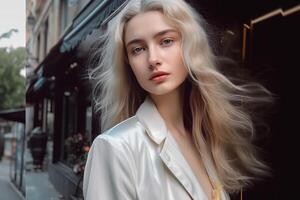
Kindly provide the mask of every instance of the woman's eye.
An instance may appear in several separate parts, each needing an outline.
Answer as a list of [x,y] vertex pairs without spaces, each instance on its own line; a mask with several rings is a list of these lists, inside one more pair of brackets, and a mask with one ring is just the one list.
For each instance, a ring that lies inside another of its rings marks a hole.
[[141,52],[144,48],[142,47],[135,47],[137,48],[133,48],[131,52],[132,52],[133,55],[136,55]]
[[166,46],[167,46],[171,45],[174,41],[175,40],[169,39],[165,39],[161,41],[161,45]]

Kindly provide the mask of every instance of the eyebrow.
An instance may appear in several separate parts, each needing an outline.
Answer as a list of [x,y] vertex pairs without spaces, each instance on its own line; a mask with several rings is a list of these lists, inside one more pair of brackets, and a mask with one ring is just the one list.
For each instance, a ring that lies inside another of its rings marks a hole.
[[[157,33],[153,36],[155,38],[159,36],[165,35],[166,33],[173,32],[177,33],[178,32],[174,29],[168,29],[161,31]],[[140,39],[136,38],[138,39],[134,39],[130,41],[126,44],[126,48],[127,47],[132,44],[135,43],[140,43],[144,41],[145,40]]]

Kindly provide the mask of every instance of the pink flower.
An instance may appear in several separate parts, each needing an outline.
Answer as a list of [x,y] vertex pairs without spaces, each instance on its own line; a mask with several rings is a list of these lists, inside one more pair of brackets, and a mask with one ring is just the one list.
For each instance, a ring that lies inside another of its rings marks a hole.
[[89,146],[84,146],[84,148],[83,148],[85,152],[89,152],[90,148]]

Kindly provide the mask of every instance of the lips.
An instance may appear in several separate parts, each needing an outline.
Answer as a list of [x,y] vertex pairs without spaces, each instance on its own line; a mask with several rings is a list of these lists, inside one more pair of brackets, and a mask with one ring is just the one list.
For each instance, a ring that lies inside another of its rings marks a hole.
[[160,71],[157,72],[154,72],[149,79],[149,80],[153,80],[161,76],[165,76],[171,74],[166,72]]

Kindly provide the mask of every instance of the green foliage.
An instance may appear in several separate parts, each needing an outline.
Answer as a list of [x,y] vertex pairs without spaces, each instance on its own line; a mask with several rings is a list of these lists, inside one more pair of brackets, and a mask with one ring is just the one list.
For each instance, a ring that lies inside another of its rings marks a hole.
[[15,108],[19,107],[24,106],[25,102],[25,77],[21,76],[20,73],[21,69],[25,67],[26,57],[26,50],[23,46],[18,48],[0,48],[0,110]]

